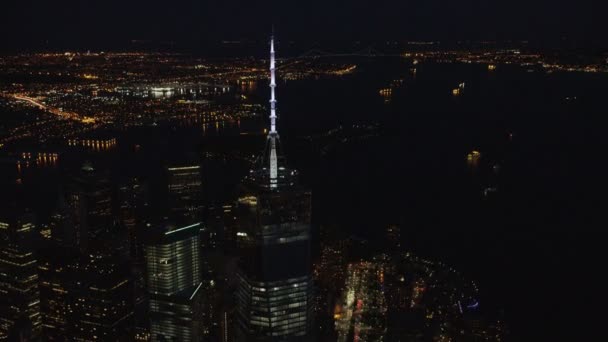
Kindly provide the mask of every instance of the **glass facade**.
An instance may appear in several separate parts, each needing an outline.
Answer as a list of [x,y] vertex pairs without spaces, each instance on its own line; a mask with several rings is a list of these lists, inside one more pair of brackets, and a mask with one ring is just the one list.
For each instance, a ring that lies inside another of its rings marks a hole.
[[243,273],[239,273],[239,280],[240,285],[237,294],[237,305],[242,309],[238,311],[241,327],[245,331],[244,338],[260,339],[278,337],[284,338],[293,337],[303,337],[308,334],[311,314],[310,310],[311,282],[309,277],[292,278],[273,282],[261,282],[250,279]]
[[66,248],[61,248],[61,250],[51,248],[41,250],[38,268],[40,279],[39,286],[40,290],[43,334],[48,341],[63,341],[68,332],[69,320],[68,315],[70,294],[72,290],[71,286],[70,275],[74,270],[69,266],[78,258],[77,252]]
[[60,248],[49,248],[41,250],[41,260],[39,264],[41,303],[43,318],[43,335],[45,339],[63,341],[67,335],[73,341],[115,341],[132,339],[134,334],[134,317],[133,284],[129,264],[122,259],[80,254],[76,249]]
[[298,187],[295,182],[297,173],[279,166],[278,187],[268,185],[265,169],[251,175],[243,184],[243,192],[238,202],[239,228],[237,235],[239,250],[241,258],[238,274],[238,286],[236,295],[238,340],[303,340],[309,335],[312,322],[312,287],[310,251],[310,237],[311,193]]
[[69,294],[68,306],[69,334],[76,341],[87,341],[96,340],[103,341],[132,339],[134,334],[133,327],[134,312],[132,283],[129,265],[121,260],[113,260],[108,258],[90,257],[85,257],[78,262],[69,266],[74,273],[66,281]]
[[200,243],[199,232],[201,228],[201,223],[183,226],[165,225],[151,233],[150,240],[146,245],[146,269],[149,298],[150,320],[151,324],[150,329],[152,341],[197,341],[200,335],[200,290],[202,286],[200,264]]
[[200,215],[201,207],[201,200],[202,182],[201,167],[197,165],[191,166],[170,167],[167,169],[168,175],[169,206],[173,213],[179,213],[196,218]]

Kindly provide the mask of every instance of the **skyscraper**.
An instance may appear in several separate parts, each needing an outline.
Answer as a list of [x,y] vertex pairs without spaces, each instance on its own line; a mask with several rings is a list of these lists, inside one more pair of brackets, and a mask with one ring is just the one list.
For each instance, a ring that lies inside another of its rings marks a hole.
[[119,185],[117,198],[118,206],[118,215],[120,231],[128,233],[128,238],[129,256],[134,290],[133,297],[135,309],[135,322],[137,331],[147,331],[149,321],[147,312],[148,312],[147,292],[145,282],[145,266],[144,243],[142,234],[146,221],[150,216],[147,187],[147,183],[143,182],[138,177],[128,177]]
[[103,250],[106,246],[101,243],[102,238],[108,237],[107,232],[113,227],[112,206],[112,188],[109,180],[104,174],[97,170],[89,163],[85,163],[78,174],[70,184],[66,192],[67,198],[67,202],[71,210],[71,216],[73,220],[71,243],[82,251],[87,250],[90,246],[90,241],[95,240],[94,247],[99,250]]
[[74,265],[80,256],[78,250],[71,248],[53,246],[39,250],[38,257],[39,255],[38,269],[40,280],[39,284],[41,305],[42,323],[42,332],[46,341],[64,341],[70,329],[70,303],[75,281],[78,277],[73,276],[74,269],[70,266]]
[[238,284],[236,299],[237,340],[278,340],[282,341],[303,340],[309,336],[312,323],[312,286],[310,252],[310,217],[311,193],[299,187],[297,183],[297,172],[286,167],[283,156],[279,151],[280,143],[276,125],[275,70],[274,39],[271,39],[270,64],[271,111],[270,118],[271,125],[265,149],[257,165],[243,182],[243,191],[238,201],[239,225],[237,236],[241,260],[237,278]]
[[91,252],[83,254],[80,250],[57,244],[51,244],[39,251],[40,259],[38,267],[40,279],[40,284],[43,331],[44,339],[51,341],[55,340],[62,341],[67,337],[74,341],[82,341],[131,340],[134,335],[134,291],[132,270],[126,257],[120,254]]
[[136,177],[129,177],[121,183],[118,189],[118,194],[117,199],[118,219],[121,231],[126,232],[128,237],[129,254],[132,260],[137,264],[143,263],[143,245],[141,239],[138,235],[138,228],[143,224],[144,220],[149,214],[147,211],[149,209],[147,184]]
[[57,244],[66,247],[73,247],[76,245],[74,240],[75,240],[74,220],[72,216],[72,211],[66,202],[65,194],[60,189],[56,207],[51,216],[49,222],[51,233],[51,239]]
[[101,257],[94,255],[84,255],[67,265],[68,271],[59,275],[60,287],[68,292],[67,334],[73,341],[89,341],[94,340],[105,341],[128,340],[133,338],[133,298],[131,274],[128,262],[118,257]]
[[20,215],[14,214],[8,214],[0,219],[0,339],[7,338],[13,329],[18,328],[14,326],[18,320],[26,321],[33,337],[39,336],[41,328],[40,303],[40,295],[38,287],[37,259],[34,252],[36,231],[33,215],[29,214]]
[[199,231],[202,224],[178,225],[165,222],[156,227],[150,228],[149,240],[146,244],[147,281],[149,297],[150,330],[152,341],[199,341],[201,331],[200,320],[200,290],[202,286],[200,264],[200,246]]
[[169,206],[172,214],[178,214],[196,219],[199,218],[202,210],[201,205],[202,178],[200,165],[187,165],[183,166],[175,166],[167,168],[168,176],[168,192]]

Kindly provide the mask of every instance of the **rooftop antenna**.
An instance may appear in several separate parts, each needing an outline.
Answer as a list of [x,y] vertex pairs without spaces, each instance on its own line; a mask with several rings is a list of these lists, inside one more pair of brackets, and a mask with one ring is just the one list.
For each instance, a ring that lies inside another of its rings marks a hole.
[[271,125],[268,137],[270,144],[270,188],[277,188],[278,165],[277,164],[277,151],[276,144],[277,146],[278,133],[276,129],[276,99],[275,92],[276,84],[275,65],[274,32],[274,26],[273,24],[270,45],[270,88],[271,92],[270,103],[270,125]]

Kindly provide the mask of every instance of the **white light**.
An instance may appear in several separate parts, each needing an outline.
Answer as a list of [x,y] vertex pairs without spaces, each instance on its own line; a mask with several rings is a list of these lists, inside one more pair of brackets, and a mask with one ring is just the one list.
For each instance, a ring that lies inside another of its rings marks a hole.
[[196,227],[194,226],[198,226],[202,223],[198,223],[194,224],[184,227],[171,231],[163,233],[166,235],[172,234],[176,232],[177,232],[191,228]]
[[278,171],[276,145],[276,140],[275,140],[277,132],[276,129],[276,104],[275,89],[276,85],[274,43],[274,37],[271,38],[270,61],[270,81],[271,97],[270,101],[271,109],[270,118],[271,124],[269,136],[271,140],[270,143],[271,143],[270,166],[270,188],[277,188],[276,181],[278,175]]

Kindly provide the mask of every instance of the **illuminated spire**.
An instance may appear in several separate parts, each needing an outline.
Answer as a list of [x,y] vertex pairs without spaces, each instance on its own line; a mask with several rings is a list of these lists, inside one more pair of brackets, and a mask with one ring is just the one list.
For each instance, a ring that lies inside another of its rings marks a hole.
[[275,89],[276,85],[275,70],[275,57],[274,42],[274,38],[275,37],[271,36],[270,49],[270,79],[271,99],[270,97],[271,112],[270,116],[271,124],[270,134],[277,134],[276,127],[276,104]]
[[271,128],[268,137],[270,145],[270,188],[277,188],[278,165],[277,164],[277,146],[278,133],[276,129],[276,104],[275,89],[276,85],[275,70],[275,60],[274,39],[274,35],[272,35],[270,43],[270,87],[271,91],[270,106],[271,107],[270,120]]

